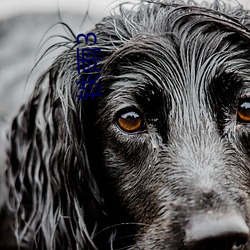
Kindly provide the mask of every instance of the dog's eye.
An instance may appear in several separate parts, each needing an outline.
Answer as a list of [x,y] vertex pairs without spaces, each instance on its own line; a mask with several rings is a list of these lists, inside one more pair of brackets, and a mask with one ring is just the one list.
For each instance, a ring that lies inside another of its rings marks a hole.
[[240,101],[238,106],[237,117],[237,121],[239,122],[246,123],[250,123],[250,98],[245,98],[241,100]]
[[140,130],[144,127],[144,120],[140,114],[135,111],[129,111],[121,113],[120,113],[117,119],[117,124],[123,131],[131,133],[136,132]]

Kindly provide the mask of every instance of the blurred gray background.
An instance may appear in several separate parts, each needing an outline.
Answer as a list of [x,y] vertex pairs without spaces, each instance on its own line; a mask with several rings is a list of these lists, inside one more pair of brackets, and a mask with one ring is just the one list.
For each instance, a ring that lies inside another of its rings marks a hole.
[[[112,0],[45,0],[41,1],[37,0],[0,0],[0,176],[4,169],[6,139],[5,139],[6,129],[10,126],[13,116],[18,110],[20,106],[28,97],[34,86],[39,75],[45,70],[60,51],[54,53],[50,53],[35,69],[30,75],[30,73],[37,60],[48,47],[54,43],[62,40],[54,38],[49,40],[44,46],[41,46],[48,38],[54,35],[65,35],[66,31],[59,25],[55,26],[52,24],[59,23],[61,14],[61,20],[69,25],[73,30],[75,34],[83,33],[93,28],[95,23],[100,20],[109,13],[111,8],[124,1]],[[245,8],[250,9],[250,0],[243,0],[238,2],[243,4]],[[238,4],[237,1],[229,0],[224,0],[232,4]]]
[[51,53],[42,60],[31,73],[31,71],[39,58],[49,46],[58,42],[66,41],[58,38],[53,38],[48,41],[46,40],[54,35],[67,35],[67,31],[60,25],[52,26],[61,21],[68,24],[75,34],[83,33],[93,28],[95,23],[101,20],[104,16],[108,14],[113,6],[119,3],[119,1],[103,0],[45,0],[41,1],[35,0],[0,0],[0,176],[4,169],[6,139],[6,130],[10,125],[13,117],[18,111],[21,104],[25,102],[33,89],[38,78],[56,57],[60,50]]

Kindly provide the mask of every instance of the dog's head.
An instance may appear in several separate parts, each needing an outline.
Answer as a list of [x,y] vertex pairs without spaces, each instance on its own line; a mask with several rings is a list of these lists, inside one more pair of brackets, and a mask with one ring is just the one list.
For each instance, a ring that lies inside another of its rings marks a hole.
[[113,19],[115,33],[122,42],[107,59],[103,67],[103,74],[100,84],[103,88],[102,97],[97,100],[97,123],[95,132],[101,145],[102,164],[110,177],[121,201],[140,228],[136,235],[135,245],[140,249],[181,249],[185,246],[197,249],[231,249],[247,241],[249,218],[249,127],[250,45],[250,33],[240,21],[229,16],[215,11],[194,7],[153,4],[141,6],[138,11]]
[[[33,192],[33,200],[26,194],[22,196],[29,201],[28,212],[34,211],[38,204],[34,202],[41,194],[40,201],[44,203],[38,220],[23,211],[24,203],[17,206],[25,221],[38,230],[43,241],[43,246],[53,244],[66,235],[65,245],[75,245],[94,250],[94,243],[101,249],[115,249],[119,246],[128,249],[241,249],[248,240],[250,220],[249,172],[250,140],[250,34],[248,29],[249,17],[242,9],[223,9],[216,0],[211,9],[180,4],[142,3],[129,12],[121,8],[121,13],[105,19],[92,31],[97,37],[96,46],[102,50],[102,60],[97,64],[103,71],[98,83],[102,88],[101,97],[85,100],[76,97],[78,90],[76,82],[79,78],[76,59],[76,46],[63,54],[48,72],[49,86],[46,90],[39,87],[32,100],[25,109],[23,117],[34,115],[35,119],[28,121],[27,131],[17,140],[18,128],[22,125],[18,119],[14,120],[10,159],[15,177],[20,171],[13,167],[17,162],[25,162],[21,169],[27,174],[17,178],[14,188],[17,197],[26,190]],[[12,149],[23,142],[28,155],[31,146],[36,149],[28,160]],[[35,165],[34,159],[38,159],[41,173],[33,172],[37,178],[35,183],[37,190],[32,186],[32,174],[31,167]],[[49,206],[45,197],[53,197],[53,208]],[[57,232],[55,238],[45,232],[53,229]],[[53,221],[55,225],[44,223],[45,219]],[[27,235],[27,228],[20,224],[23,230]],[[86,47],[82,42],[77,48]],[[44,77],[41,82],[47,83]]]

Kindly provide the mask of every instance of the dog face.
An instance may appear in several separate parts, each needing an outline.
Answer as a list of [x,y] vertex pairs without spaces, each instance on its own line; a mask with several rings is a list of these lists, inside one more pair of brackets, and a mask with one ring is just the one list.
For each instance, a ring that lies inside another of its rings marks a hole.
[[[250,211],[249,183],[250,177],[249,165],[250,97],[250,37],[248,28],[249,18],[242,9],[224,9],[217,2],[209,9],[179,4],[142,3],[130,11],[121,10],[120,14],[104,19],[93,31],[97,38],[97,46],[102,50],[102,59],[98,64],[103,71],[98,83],[102,88],[102,96],[84,101],[76,97],[78,89],[75,83],[78,79],[75,47],[85,48],[85,44],[75,45],[62,55],[41,79],[32,99],[26,104],[13,122],[10,140],[7,177],[14,224],[13,232],[17,239],[16,245],[28,249],[125,249],[166,250],[243,249],[250,249],[249,239]],[[241,13],[238,19],[229,16]],[[220,10],[228,13],[223,15]]]
[[[249,211],[249,125],[248,121],[249,103],[249,75],[250,71],[249,50],[249,38],[242,27],[229,27],[229,20],[223,19],[216,13],[202,9],[182,8],[170,10],[153,6],[159,15],[149,17],[150,23],[140,20],[137,24],[138,28],[131,39],[119,48],[105,63],[103,77],[100,84],[103,88],[102,97],[97,100],[98,119],[96,127],[102,147],[101,152],[104,168],[113,183],[121,201],[140,228],[135,235],[135,244],[128,249],[187,249],[236,249],[240,249],[248,239]],[[142,13],[130,16],[132,20]],[[207,232],[199,234],[206,227]],[[143,26],[149,29],[141,31]]]

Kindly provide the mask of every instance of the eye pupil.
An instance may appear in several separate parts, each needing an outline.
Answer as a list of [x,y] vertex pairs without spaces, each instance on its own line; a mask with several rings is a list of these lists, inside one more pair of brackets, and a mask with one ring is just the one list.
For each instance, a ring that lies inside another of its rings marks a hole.
[[250,123],[250,99],[242,99],[244,100],[240,101],[238,108],[237,114],[237,118],[238,122],[246,123]]
[[136,132],[142,129],[143,125],[144,125],[143,122],[144,121],[142,117],[137,112],[133,111],[128,111],[130,112],[125,112],[120,115],[117,120],[117,124],[119,127],[121,129],[126,132],[130,132],[131,133]]

